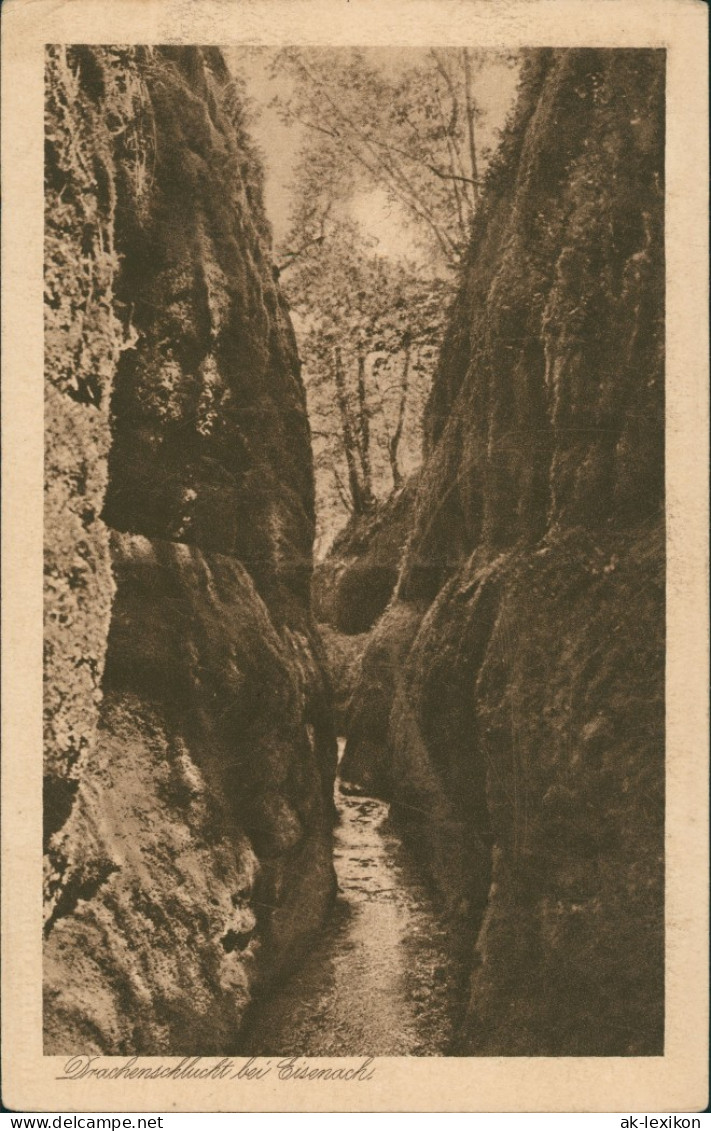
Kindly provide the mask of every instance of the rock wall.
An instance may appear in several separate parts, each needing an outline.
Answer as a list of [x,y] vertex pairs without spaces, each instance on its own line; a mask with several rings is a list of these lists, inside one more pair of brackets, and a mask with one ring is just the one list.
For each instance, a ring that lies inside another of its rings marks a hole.
[[334,891],[331,857],[332,787],[336,753],[328,680],[310,610],[313,485],[309,430],[293,332],[274,277],[262,204],[260,168],[245,131],[239,92],[216,49],[50,48],[47,56],[46,211],[46,797],[45,1053],[223,1054],[232,1048],[251,994],[293,960],[320,924]]
[[351,698],[360,678],[362,654],[368,642],[369,637],[367,633],[352,635],[340,633],[327,624],[319,623],[318,630],[323,643],[330,683],[333,689],[333,704],[335,725],[339,736],[345,735],[347,730]]
[[346,635],[359,635],[369,631],[387,607],[397,584],[404,547],[410,531],[417,480],[416,472],[401,487],[364,514],[353,516],[336,538],[326,558],[315,566],[313,584],[314,613],[319,621]]
[[664,266],[663,262],[664,52],[548,49],[531,53],[524,65],[517,109],[489,174],[427,412],[425,459],[395,599],[371,636],[354,696],[344,767],[391,798],[394,812],[445,902],[472,976],[459,1051],[474,1055],[655,1055],[663,1051],[664,645]]

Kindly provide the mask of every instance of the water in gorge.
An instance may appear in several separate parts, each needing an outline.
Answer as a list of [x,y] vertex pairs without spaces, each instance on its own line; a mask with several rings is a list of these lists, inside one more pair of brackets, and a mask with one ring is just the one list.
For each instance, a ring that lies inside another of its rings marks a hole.
[[[331,916],[300,968],[269,997],[259,1003],[241,1042],[240,1052],[247,1055],[374,1056],[427,1056],[448,1054],[458,1003],[456,962],[449,951],[447,928],[390,821],[388,803],[378,799],[346,792],[337,778],[334,794],[339,816],[334,835],[334,859],[339,891]],[[342,753],[345,740],[340,739],[338,752]]]

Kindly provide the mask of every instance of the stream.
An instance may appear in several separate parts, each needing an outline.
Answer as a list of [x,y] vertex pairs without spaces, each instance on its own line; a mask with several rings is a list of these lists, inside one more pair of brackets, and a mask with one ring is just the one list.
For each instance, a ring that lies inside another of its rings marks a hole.
[[389,818],[387,802],[343,791],[337,778],[334,795],[340,818],[334,833],[334,860],[339,893],[330,917],[299,970],[256,1007],[240,1050],[250,1056],[422,1056],[447,1055],[453,1032],[458,980],[454,961],[448,954],[448,932]]

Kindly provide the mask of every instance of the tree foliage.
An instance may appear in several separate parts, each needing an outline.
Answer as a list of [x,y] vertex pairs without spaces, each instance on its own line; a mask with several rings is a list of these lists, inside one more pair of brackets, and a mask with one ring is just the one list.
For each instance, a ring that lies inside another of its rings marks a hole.
[[305,370],[317,470],[330,504],[341,514],[366,512],[378,497],[402,485],[405,476],[419,461],[422,408],[426,399],[449,286],[444,280],[423,277],[411,264],[381,256],[352,222],[343,221],[295,261],[286,285],[297,327]]
[[[274,72],[289,75],[291,94],[279,100],[285,120],[302,125],[310,136],[300,174],[304,189],[309,190],[302,200],[302,211],[294,216],[298,227],[317,229],[331,201],[349,196],[356,187],[381,187],[430,243],[434,254],[450,265],[456,265],[468,241],[470,224],[478,203],[482,171],[490,154],[488,145],[480,146],[478,128],[483,113],[476,94],[478,77],[492,61],[492,54],[466,48],[430,50],[418,62],[386,65],[384,60],[377,61],[372,50],[354,49],[336,54],[315,49],[286,48],[275,56]],[[513,55],[505,60],[513,66]]]
[[[363,48],[334,52],[287,47],[273,57],[273,73],[282,79],[278,104],[284,121],[300,126],[304,140],[296,171],[290,231],[276,254],[282,281],[296,317],[311,415],[321,517],[365,513],[379,497],[398,487],[420,461],[422,411],[428,392],[445,312],[479,199],[481,171],[490,156],[477,137],[481,110],[476,97],[477,78],[490,56],[467,49],[436,50],[396,60]],[[408,228],[415,255],[398,259],[384,255],[353,219],[352,204],[377,191],[384,194]]]

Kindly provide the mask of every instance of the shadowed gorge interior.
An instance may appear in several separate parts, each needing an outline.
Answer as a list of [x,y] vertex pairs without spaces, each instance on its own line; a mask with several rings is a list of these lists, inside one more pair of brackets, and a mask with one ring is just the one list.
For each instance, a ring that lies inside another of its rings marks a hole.
[[[596,1056],[660,1056],[664,1029],[664,51],[539,48],[516,57],[516,103],[477,170],[471,111],[466,163],[450,144],[453,214],[465,235],[456,263],[431,276],[366,249],[354,266],[339,257],[356,229],[324,155],[294,171],[295,184],[332,187],[336,203],[302,217],[304,245],[275,243],[266,206],[264,157],[252,137],[240,56],[211,47],[48,47],[45,158],[45,1054]],[[328,305],[342,276],[358,281],[358,310]],[[461,63],[468,103],[470,57],[434,59],[453,85]],[[340,473],[323,438],[327,410],[340,428]],[[282,61],[308,89],[313,60],[288,51]],[[415,66],[387,77],[416,105]],[[334,539],[323,536],[324,512],[344,517]]]

